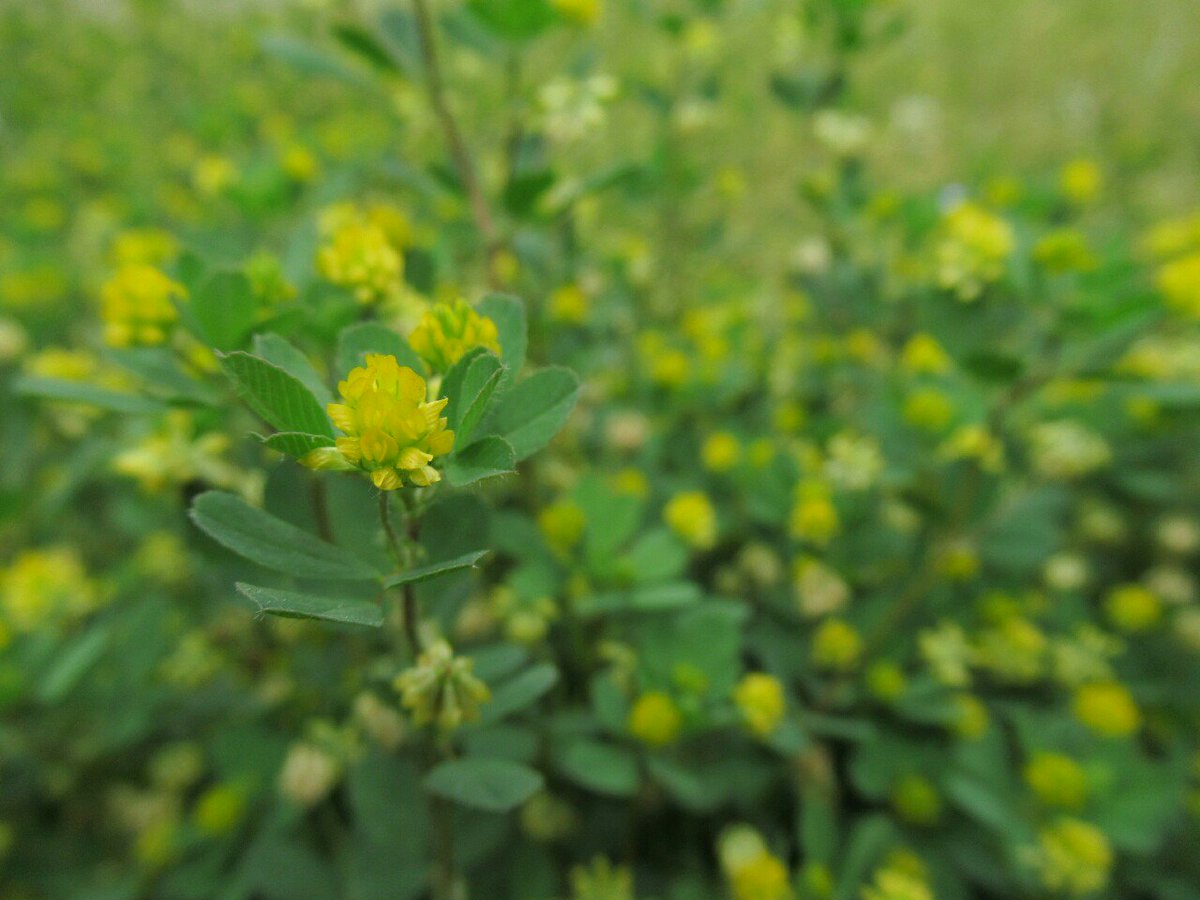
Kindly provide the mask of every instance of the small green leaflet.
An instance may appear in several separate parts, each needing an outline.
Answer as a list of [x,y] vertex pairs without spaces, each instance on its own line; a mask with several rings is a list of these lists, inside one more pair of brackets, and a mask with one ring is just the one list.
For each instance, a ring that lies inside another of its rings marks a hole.
[[381,627],[383,623],[383,611],[380,605],[363,600],[351,600],[317,596],[257,586],[239,582],[234,585],[238,592],[255,604],[259,612],[294,618],[316,619],[347,624]]
[[543,777],[536,771],[521,764],[499,759],[469,757],[441,763],[428,774],[423,782],[425,789],[434,794],[454,801],[464,806],[492,812],[506,812],[518,806],[543,787]]
[[410,569],[385,579],[384,585],[389,588],[409,584],[417,583],[437,577],[466,569],[472,568],[491,551],[486,549],[471,552],[455,558]]

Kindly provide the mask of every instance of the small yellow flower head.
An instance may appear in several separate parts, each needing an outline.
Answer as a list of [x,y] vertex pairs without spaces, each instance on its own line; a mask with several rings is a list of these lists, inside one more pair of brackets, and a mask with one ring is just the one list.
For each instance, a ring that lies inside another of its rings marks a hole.
[[926,333],[919,333],[912,336],[906,343],[901,351],[900,362],[901,368],[911,374],[944,375],[952,369],[952,361],[940,343],[933,336]]
[[1103,174],[1098,164],[1094,160],[1082,158],[1069,161],[1060,172],[1059,184],[1064,196],[1072,203],[1080,206],[1088,204],[1097,197],[1103,185]]
[[570,870],[570,877],[572,892],[570,900],[635,900],[633,873],[628,866],[615,866],[606,858],[598,856],[587,866],[577,865]]
[[793,577],[794,595],[797,607],[804,616],[813,618],[830,614],[841,610],[850,598],[850,587],[837,571],[815,557],[803,556],[796,559],[793,566]]
[[278,789],[283,796],[301,807],[310,808],[316,805],[335,787],[342,775],[342,765],[331,753],[315,744],[306,742],[292,745],[286,756],[278,777]]
[[824,546],[840,531],[840,521],[837,510],[830,497],[828,487],[821,482],[807,481],[797,485],[794,504],[789,518],[789,530],[792,537]]
[[541,510],[538,516],[538,525],[547,542],[556,553],[565,556],[577,545],[582,538],[586,524],[586,518],[583,510],[575,503],[568,501],[560,501]]
[[735,436],[728,432],[718,432],[708,436],[701,449],[701,457],[705,467],[713,472],[721,473],[729,471],[735,467],[741,458],[741,444]]
[[1114,854],[1107,838],[1100,828],[1078,819],[1064,817],[1040,830],[1038,840],[1038,860],[1042,884],[1050,890],[1073,896],[1082,896],[1102,890],[1108,882]]
[[152,346],[164,344],[179,315],[173,301],[186,299],[186,290],[153,266],[137,263],[121,265],[117,272],[101,287],[101,316],[105,325],[105,341],[113,347]]
[[1074,716],[1092,732],[1105,737],[1124,737],[1135,733],[1141,727],[1141,713],[1129,690],[1116,681],[1085,683],[1076,690],[1073,705]]
[[1029,448],[1033,467],[1041,474],[1049,478],[1067,480],[1081,477],[1106,466],[1111,462],[1112,452],[1105,439],[1077,421],[1063,420],[1042,423],[1033,427],[1029,434]]
[[932,432],[942,432],[950,424],[955,412],[954,403],[946,393],[935,388],[921,388],[912,392],[904,399],[903,416],[908,423],[916,428]]
[[589,299],[587,295],[579,285],[571,283],[560,287],[552,293],[549,299],[548,310],[550,317],[555,321],[570,325],[582,325],[587,321],[589,309]]
[[763,673],[749,673],[740,680],[734,691],[734,700],[751,732],[761,737],[766,737],[774,731],[782,720],[786,709],[786,702],[783,686],[778,679]]
[[710,549],[716,544],[718,529],[716,513],[708,496],[699,490],[677,494],[666,504],[663,514],[665,522],[671,529],[691,546],[700,550]]
[[1169,309],[1190,318],[1200,318],[1200,252],[1195,252],[1164,264],[1158,270],[1155,277],[1155,285],[1163,296]]
[[364,305],[374,304],[397,294],[402,286],[403,257],[390,240],[384,228],[374,223],[361,221],[349,221],[338,225],[318,250],[316,260],[318,272],[331,283],[344,287],[351,291],[358,302]]
[[683,725],[683,717],[676,704],[667,693],[659,691],[650,691],[642,694],[633,705],[628,718],[628,728],[633,737],[652,747],[664,746],[674,742],[678,737]]
[[415,666],[404,671],[395,679],[394,686],[401,694],[402,705],[409,710],[415,725],[435,724],[442,732],[450,732],[464,723],[477,720],[482,706],[491,696],[488,687],[472,673],[473,660],[454,655],[450,645],[444,641],[438,641],[420,655]]
[[964,302],[977,299],[987,285],[1000,279],[1014,248],[1015,242],[1011,226],[1003,219],[972,203],[962,203],[947,213],[943,219],[941,237],[935,249],[936,282],[944,289],[951,290]]
[[1153,592],[1140,584],[1121,584],[1109,591],[1105,601],[1105,610],[1109,619],[1118,630],[1131,633],[1149,630],[1162,620],[1163,607],[1161,599]]
[[727,828],[720,836],[717,849],[721,867],[729,881],[732,897],[736,900],[791,900],[794,896],[790,881],[790,875],[782,860],[773,855],[760,834],[749,825],[739,824]]
[[426,383],[415,371],[400,365],[392,355],[367,354],[365,366],[353,369],[337,387],[345,403],[330,403],[326,409],[334,424],[345,434],[336,443],[337,450],[349,464],[369,473],[374,484],[383,491],[401,488],[406,482],[419,486],[427,486],[440,480],[440,474],[430,464],[435,457],[449,453],[454,444],[454,432],[446,429],[447,419],[440,415],[448,402],[446,398],[426,403]]
[[313,181],[319,173],[319,163],[311,150],[301,144],[292,143],[285,148],[280,157],[280,167],[290,180],[299,183],[307,183]]
[[22,552],[0,575],[0,621],[16,633],[28,633],[54,624],[65,619],[75,619],[88,613],[99,604],[100,598],[96,586],[88,577],[83,564],[74,548],[63,545]]
[[1034,754],[1024,768],[1024,779],[1040,803],[1044,806],[1077,809],[1083,805],[1087,797],[1088,789],[1087,775],[1081,766],[1073,759],[1061,753],[1042,751]]
[[974,544],[966,538],[946,541],[938,550],[935,566],[937,573],[951,581],[969,581],[975,578],[981,567],[978,551]]
[[452,303],[438,303],[427,312],[409,337],[409,343],[434,373],[444,373],[469,351],[477,347],[482,347],[496,354],[500,353],[497,327],[491,319],[478,313],[461,297]]
[[246,806],[246,795],[244,789],[234,784],[217,784],[204,792],[197,800],[192,813],[193,819],[199,830],[208,834],[217,835],[228,833],[242,820]]
[[891,789],[890,801],[897,814],[902,820],[911,824],[926,827],[934,825],[940,820],[942,811],[942,800],[935,787],[926,777],[916,774],[909,774],[900,778]]
[[876,871],[873,885],[863,888],[861,896],[862,900],[934,900],[934,895],[923,876],[904,867],[888,866]]
[[1050,232],[1038,240],[1033,249],[1033,258],[1050,274],[1060,274],[1089,271],[1096,267],[1097,261],[1084,235],[1076,229],[1064,228]]
[[1004,447],[1000,440],[996,437],[983,425],[963,425],[956,429],[939,448],[938,452],[941,457],[950,460],[973,460],[986,472],[1000,472],[1004,467]]
[[988,670],[1000,680],[1012,683],[1026,684],[1034,682],[1043,675],[1046,667],[1049,644],[1045,635],[1038,626],[1029,620],[1014,614],[987,628],[980,634],[976,649],[976,661],[979,666]]
[[852,670],[858,665],[864,648],[862,637],[854,627],[841,619],[831,618],[824,621],[813,635],[811,649],[813,664],[820,669],[835,672],[847,672]]
[[129,264],[141,264],[153,266],[162,265],[171,261],[179,253],[179,243],[171,233],[161,229],[151,228],[125,230],[115,238],[110,249],[109,255],[113,263],[118,266]]

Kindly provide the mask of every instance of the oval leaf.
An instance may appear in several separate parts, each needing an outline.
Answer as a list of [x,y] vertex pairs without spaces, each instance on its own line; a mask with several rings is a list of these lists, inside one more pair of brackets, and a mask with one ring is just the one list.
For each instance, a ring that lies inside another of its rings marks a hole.
[[234,585],[238,592],[255,604],[259,613],[268,613],[285,617],[313,619],[381,628],[384,619],[382,609],[379,605],[363,600],[350,600],[317,596],[257,586],[239,582]]
[[248,405],[265,420],[281,432],[298,432],[311,434],[333,436],[332,424],[312,392],[295,377],[273,363],[245,352],[237,351],[218,356],[224,370]]
[[501,398],[490,424],[492,430],[504,437],[511,445],[519,462],[546,446],[562,427],[576,402],[580,385],[577,377],[569,370],[559,367],[552,367],[537,372],[519,383]]
[[494,812],[505,812],[515,808],[539,790],[543,784],[543,778],[538,772],[524,765],[500,759],[466,758],[441,763],[428,774],[423,782],[426,790],[468,807]]

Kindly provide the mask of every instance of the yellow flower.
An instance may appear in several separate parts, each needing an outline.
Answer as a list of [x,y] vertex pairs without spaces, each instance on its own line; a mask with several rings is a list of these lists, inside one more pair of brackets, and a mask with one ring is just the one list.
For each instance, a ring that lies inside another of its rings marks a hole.
[[1162,617],[1162,600],[1153,592],[1140,584],[1123,584],[1115,587],[1108,593],[1105,603],[1105,609],[1108,617],[1115,627],[1124,632],[1136,632],[1148,630],[1158,623]]
[[1200,318],[1200,252],[1195,252],[1162,265],[1158,270],[1155,279],[1156,286],[1165,298],[1168,308],[1193,318]]
[[876,871],[874,882],[871,886],[863,888],[861,895],[862,900],[934,900],[934,895],[925,880],[920,874],[908,871],[904,868],[889,866]]
[[[444,399],[426,403],[426,383],[415,371],[400,365],[392,355],[367,354],[365,366],[353,369],[337,387],[345,403],[330,403],[327,408],[328,415],[345,436],[337,439],[337,450],[347,463],[370,474],[374,485],[383,490],[395,490],[408,482],[418,486],[427,486],[440,480],[440,473],[429,464],[435,457],[449,453],[454,444],[454,432],[446,429],[447,419],[440,416],[448,401]],[[320,468],[320,460],[306,460],[307,464]]]
[[813,635],[811,649],[813,663],[817,668],[837,672],[848,672],[856,667],[864,650],[862,637],[856,629],[841,619],[831,618],[821,623]]
[[682,729],[683,721],[682,715],[675,703],[669,695],[660,691],[651,691],[641,695],[632,707],[628,719],[628,727],[631,734],[637,739],[650,746],[664,746],[675,741]]
[[701,550],[709,549],[715,545],[717,537],[717,523],[716,512],[707,496],[700,490],[677,494],[665,506],[663,516],[667,525],[690,545]]
[[717,849],[722,869],[729,880],[732,897],[736,900],[791,900],[794,896],[788,871],[782,860],[772,854],[760,834],[749,825],[739,824],[726,829],[720,837]]
[[939,448],[938,452],[941,457],[950,460],[974,459],[983,471],[998,472],[1004,468],[1004,444],[982,425],[963,425],[956,429]]
[[65,618],[77,618],[95,608],[99,601],[98,591],[87,575],[78,554],[72,547],[66,545],[23,551],[0,576],[0,612],[5,623],[16,633],[31,632]]
[[587,295],[577,284],[571,283],[560,287],[550,296],[548,309],[550,317],[556,321],[572,325],[581,325],[587,321],[589,306],[589,300]]
[[1040,803],[1046,806],[1076,809],[1082,806],[1086,799],[1088,791],[1087,775],[1077,762],[1065,754],[1043,751],[1034,754],[1024,768],[1024,779]]
[[634,900],[635,896],[634,889],[633,874],[629,866],[614,866],[606,857],[596,856],[588,866],[578,865],[573,867],[570,872],[572,892],[570,900]]
[[1062,168],[1059,180],[1060,188],[1068,200],[1077,205],[1084,205],[1095,199],[1100,192],[1103,182],[1103,174],[1099,166],[1093,159],[1080,158],[1071,161]]
[[594,24],[599,18],[602,8],[601,0],[551,0],[551,4],[565,19],[582,26],[589,26]]
[[171,327],[178,320],[178,312],[173,301],[186,299],[185,289],[152,266],[139,263],[130,263],[121,266],[117,271],[101,288],[101,316],[105,324],[105,341],[113,347],[146,346],[160,345],[166,341]]
[[477,347],[482,347],[496,354],[500,353],[497,327],[491,319],[478,313],[461,297],[452,303],[440,303],[428,310],[409,337],[409,343],[434,373],[444,373],[469,351]]
[[945,289],[954,291],[961,301],[976,300],[985,286],[1000,279],[1015,245],[1012,229],[1006,221],[975,204],[967,202],[957,206],[946,214],[943,219],[940,239],[935,248],[936,282]]
[[1141,727],[1141,713],[1128,689],[1122,684],[1115,682],[1095,682],[1081,685],[1075,692],[1073,707],[1076,718],[1089,729],[1097,734],[1108,737],[1124,737],[1134,733]]
[[727,472],[736,466],[741,456],[741,444],[735,436],[727,432],[718,432],[708,436],[701,449],[701,457],[705,467],[714,472]]
[[1107,885],[1113,861],[1112,849],[1105,834],[1095,826],[1081,820],[1065,817],[1040,830],[1038,838],[1039,867],[1043,885],[1051,891],[1062,892],[1072,896],[1081,896],[1099,891]]
[[245,812],[246,802],[245,791],[235,784],[218,784],[208,789],[198,798],[192,813],[193,821],[201,831],[216,835],[227,833],[237,825]]
[[419,725],[434,723],[443,731],[449,732],[463,724],[477,719],[481,708],[491,697],[488,687],[472,673],[473,659],[454,655],[450,645],[444,641],[439,641],[420,654],[415,665],[396,677],[394,686],[401,694],[402,705],[410,711],[414,724]]
[[308,148],[300,144],[293,143],[286,147],[280,157],[280,166],[289,179],[296,182],[306,183],[314,180],[319,172],[319,165],[315,156]]
[[154,228],[129,229],[121,233],[114,239],[109,254],[113,263],[118,266],[129,264],[162,265],[173,259],[179,253],[179,244],[173,235],[166,231]]
[[400,292],[403,272],[403,257],[388,239],[388,235],[382,227],[368,222],[350,221],[338,226],[318,250],[316,260],[318,272],[330,282],[349,289],[359,303],[366,305],[376,303]]
[[782,720],[786,709],[786,702],[783,686],[778,679],[763,673],[749,673],[740,680],[734,691],[734,700],[741,712],[749,730],[760,737],[764,737],[772,733]]
[[907,689],[907,681],[903,669],[895,663],[887,660],[882,660],[873,664],[866,673],[866,683],[869,691],[877,699],[886,703],[898,699]]
[[940,343],[933,336],[926,333],[919,333],[912,336],[906,343],[901,351],[900,364],[905,371],[914,374],[925,374],[940,375],[948,373],[952,367],[952,361]]
[[907,422],[917,428],[934,432],[943,431],[950,422],[954,414],[954,405],[951,399],[942,391],[935,388],[923,388],[912,392],[904,399],[903,416]]
[[231,488],[252,500],[261,492],[262,481],[259,473],[243,471],[224,458],[230,444],[229,436],[223,432],[212,431],[196,436],[194,415],[187,410],[177,409],[168,412],[154,431],[119,452],[113,459],[113,468],[117,473],[135,479],[144,490],[151,493],[196,480],[203,480],[215,486]]
[[987,732],[990,721],[990,717],[986,705],[977,697],[970,693],[962,692],[954,697],[957,714],[952,726],[954,733],[966,740],[976,740],[982,737]]
[[790,515],[789,528],[791,535],[795,538],[823,545],[839,532],[840,522],[837,510],[829,496],[828,488],[823,483],[810,481],[797,484],[794,505]]
[[585,513],[577,504],[567,501],[562,501],[546,507],[539,512],[538,525],[551,548],[561,555],[565,555],[580,542],[586,525]]

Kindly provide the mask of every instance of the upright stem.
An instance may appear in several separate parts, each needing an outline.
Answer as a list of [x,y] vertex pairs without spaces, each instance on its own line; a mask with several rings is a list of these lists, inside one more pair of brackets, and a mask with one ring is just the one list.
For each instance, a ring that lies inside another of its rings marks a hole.
[[[410,655],[415,660],[423,649],[418,626],[418,611],[415,592],[412,584],[405,584],[403,588],[402,601],[402,627]],[[405,550],[391,522],[389,506],[389,492],[381,491],[379,497],[379,513],[381,523],[387,537],[388,543],[398,569],[402,571],[409,563]],[[415,535],[415,530],[410,521],[409,528],[410,536]]]
[[468,197],[474,220],[485,242],[489,264],[487,275],[489,282],[495,281],[490,262],[500,248],[492,214],[483,192],[471,154],[447,100],[432,14],[427,0],[412,0],[420,50],[425,70],[425,84],[430,103],[440,124],[456,170]]

